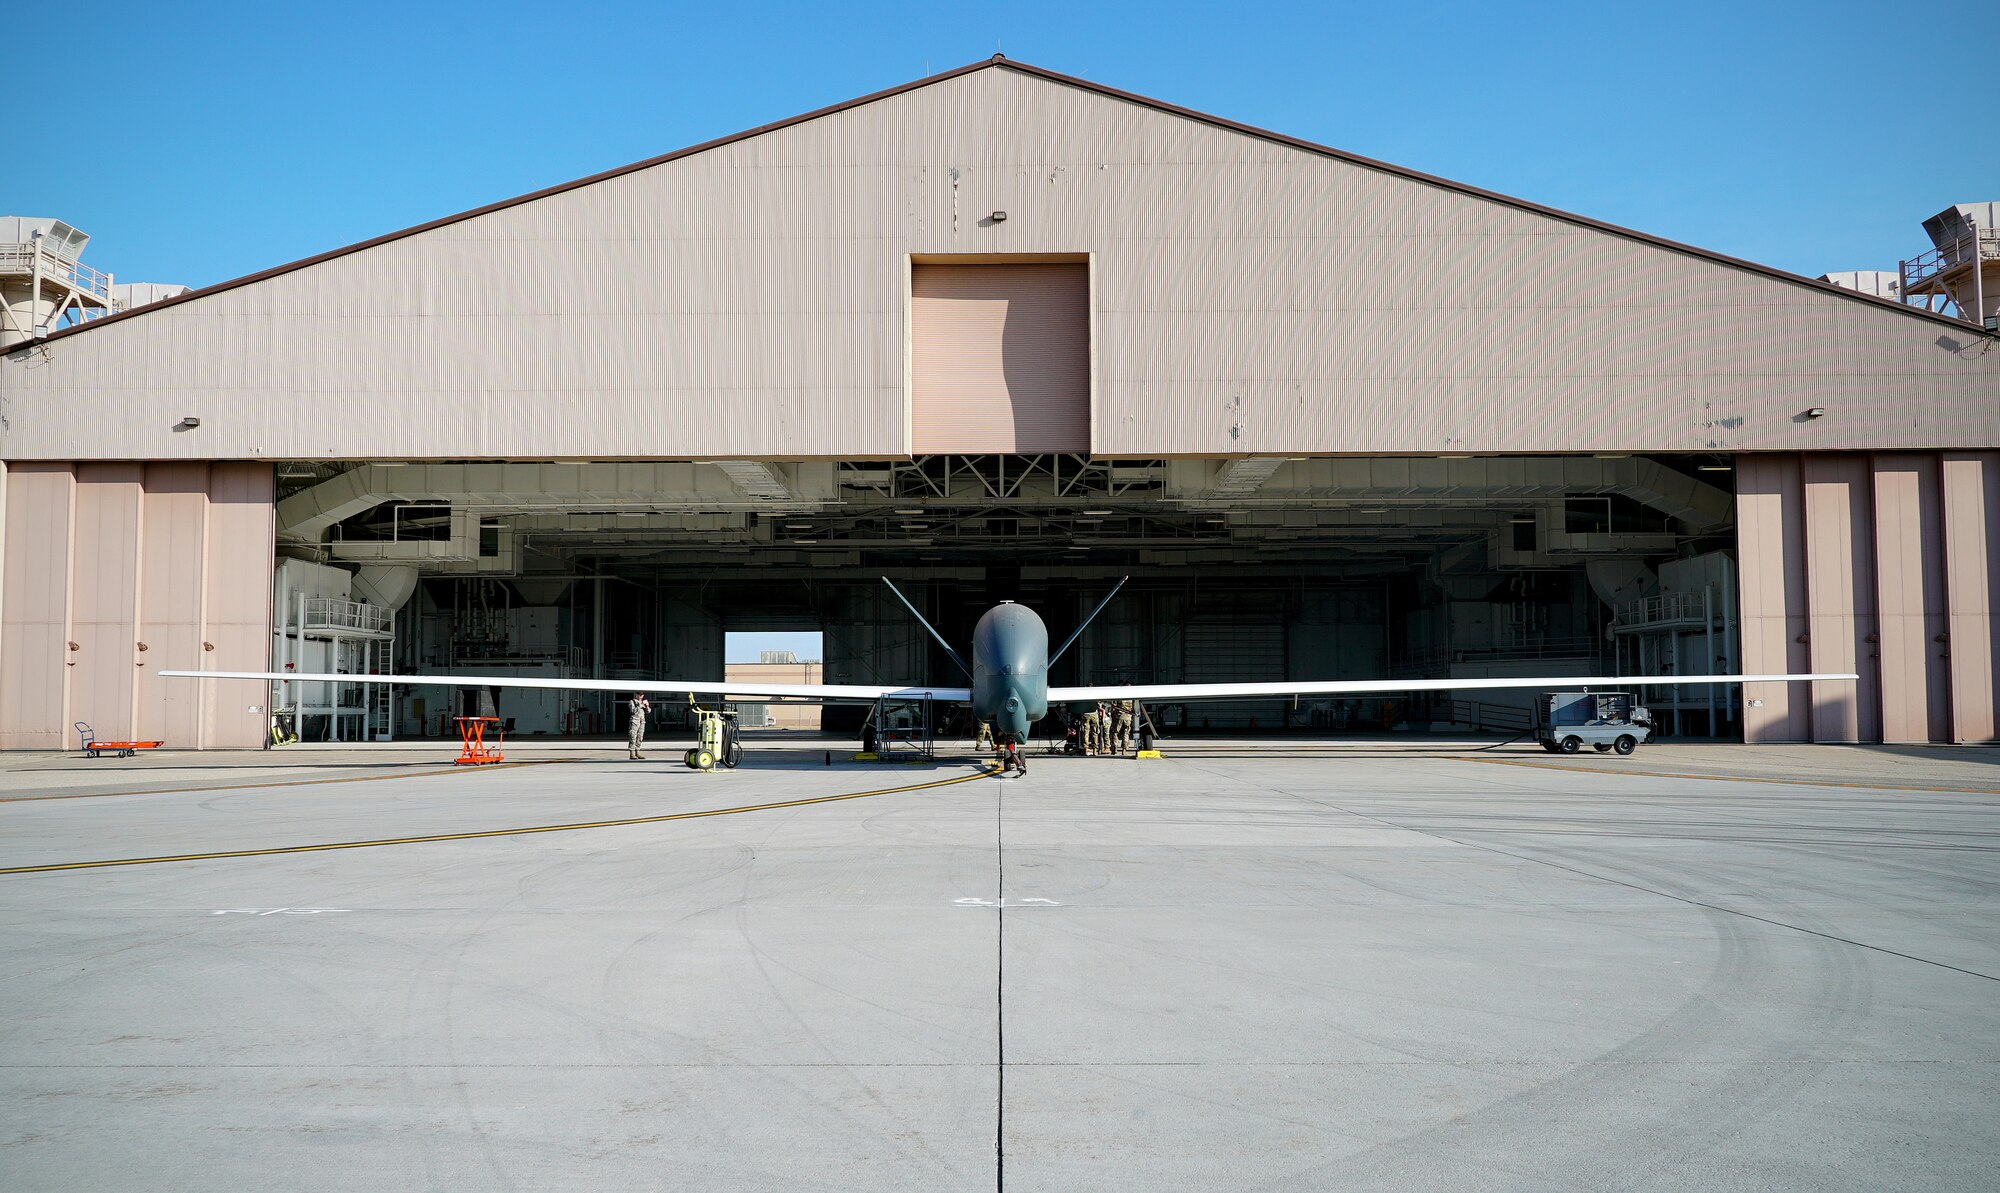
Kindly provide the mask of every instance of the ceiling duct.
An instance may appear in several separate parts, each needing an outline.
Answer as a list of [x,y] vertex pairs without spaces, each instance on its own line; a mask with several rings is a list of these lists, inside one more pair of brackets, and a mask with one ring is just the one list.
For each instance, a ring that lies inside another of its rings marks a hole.
[[[731,509],[816,510],[837,496],[832,463],[757,464],[758,474],[737,470],[741,483],[720,465],[687,462],[653,463],[517,463],[362,465],[278,502],[279,538],[299,542],[319,541],[333,525],[390,501],[442,501],[456,508],[474,507],[487,516],[581,508],[590,510],[715,511]],[[783,480],[782,499],[748,494],[745,484],[768,494]]]
[[[1384,502],[1414,508],[1556,498],[1582,493],[1626,496],[1702,531],[1729,523],[1734,498],[1727,492],[1647,458],[1547,457],[1341,457],[1286,461],[1271,456],[1240,460],[1170,460],[1168,497],[1191,509]],[[1259,472],[1276,459],[1259,485],[1246,491],[1253,473],[1246,466],[1255,464]]]

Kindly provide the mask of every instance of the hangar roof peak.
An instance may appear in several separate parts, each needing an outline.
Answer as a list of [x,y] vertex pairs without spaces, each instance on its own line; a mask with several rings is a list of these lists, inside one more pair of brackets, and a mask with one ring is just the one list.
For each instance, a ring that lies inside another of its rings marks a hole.
[[1666,238],[1218,116],[995,54],[991,57],[854,98],[529,193],[504,199],[163,299],[150,304],[60,330],[36,342],[45,342],[252,284],[426,232],[565,193],[990,70],[1004,70],[1359,167],[1527,212],[1579,227],[1835,295],[1847,301],[1886,308],[1958,329],[1991,336],[1976,326],[1933,311]]

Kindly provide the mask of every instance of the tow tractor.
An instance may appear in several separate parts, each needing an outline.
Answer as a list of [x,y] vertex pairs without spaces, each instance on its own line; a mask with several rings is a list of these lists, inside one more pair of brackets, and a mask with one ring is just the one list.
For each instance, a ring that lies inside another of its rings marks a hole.
[[699,727],[697,744],[685,752],[683,760],[687,767],[701,771],[712,771],[718,766],[732,770],[740,764],[743,750],[738,738],[735,712],[707,709],[690,702]]
[[1639,704],[1634,693],[1547,692],[1538,694],[1534,709],[1534,735],[1547,752],[1575,754],[1587,743],[1597,751],[1631,755],[1639,744],[1648,741],[1653,730],[1650,712]]

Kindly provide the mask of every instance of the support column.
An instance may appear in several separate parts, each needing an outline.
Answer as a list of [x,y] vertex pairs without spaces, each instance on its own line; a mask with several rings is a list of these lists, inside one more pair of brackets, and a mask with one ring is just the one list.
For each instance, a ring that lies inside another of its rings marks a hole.
[[[1737,510],[1740,587],[1739,615],[1745,673],[1792,673],[1808,671],[1805,558],[1802,469],[1798,455],[1747,455],[1737,457]],[[1810,741],[1809,696],[1792,683],[1744,684],[1743,730],[1748,743]]]
[[1940,480],[1936,457],[1917,453],[1877,454],[1872,461],[1879,632],[1877,647],[1882,688],[1884,742],[1941,742],[1950,738],[1950,683],[1942,635],[1946,632]]
[[201,685],[198,681],[159,678],[161,670],[198,670],[204,668],[204,566],[209,548],[206,535],[210,467],[205,462],[152,464],[145,467],[139,570],[139,640],[148,648],[137,656],[138,712],[135,737],[185,748],[200,742]]
[[71,638],[76,644],[70,696],[73,718],[89,722],[102,740],[126,740],[134,736],[137,704],[138,636],[139,550],[143,465],[93,463],[76,465]]
[[[210,466],[202,572],[204,619],[202,669],[222,671],[270,671],[275,529],[274,513],[275,479],[272,465],[260,463],[220,463]],[[201,685],[200,748],[256,748],[267,744],[269,687],[250,683],[188,680]]]
[[1857,681],[1828,681],[1811,684],[1813,742],[1872,742],[1881,740],[1881,695],[1875,645],[1877,637],[1872,508],[1867,457],[1841,454],[1810,454],[1803,461],[1809,655],[1814,672],[1857,672]]
[[0,731],[0,749],[57,749],[69,738],[69,604],[74,487],[74,474],[67,464],[23,463],[11,465],[7,473],[5,556],[0,558]]
[[1943,454],[1941,473],[1951,726],[1949,741],[1986,743],[2000,740],[1996,725],[1996,706],[2000,706],[2000,591],[2000,452],[1954,452]]

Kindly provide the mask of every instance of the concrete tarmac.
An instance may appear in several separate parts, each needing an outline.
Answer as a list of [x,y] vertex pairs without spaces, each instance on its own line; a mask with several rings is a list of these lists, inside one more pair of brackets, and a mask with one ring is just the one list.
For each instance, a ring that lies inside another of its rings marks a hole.
[[1656,745],[1625,759],[1456,742],[1186,741],[1162,761],[1033,758],[1027,779],[985,778],[969,756],[923,765],[822,764],[843,742],[760,743],[735,774],[695,775],[669,745],[632,764],[611,744],[529,746],[519,767],[450,771],[441,744],[119,760],[16,754],[0,760],[0,868],[389,840],[369,847],[0,874],[0,1189],[13,1190],[1067,1189],[1990,1190],[2000,1156],[2000,752]]

